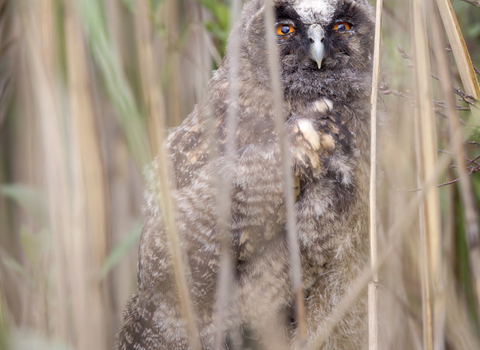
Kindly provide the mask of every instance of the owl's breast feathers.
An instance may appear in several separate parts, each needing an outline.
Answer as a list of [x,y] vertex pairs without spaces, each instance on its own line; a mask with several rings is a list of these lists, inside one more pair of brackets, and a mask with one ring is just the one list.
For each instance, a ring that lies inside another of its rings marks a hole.
[[[355,162],[356,152],[354,148],[354,136],[349,130],[346,125],[346,121],[341,114],[333,110],[333,104],[330,100],[323,98],[307,105],[307,108],[297,111],[290,116],[287,121],[287,129],[290,136],[290,144],[294,168],[293,173],[304,178],[320,178],[328,169],[336,172],[330,158],[347,157],[352,166]],[[347,179],[348,174],[337,174],[342,176],[345,184],[349,183],[351,179]]]

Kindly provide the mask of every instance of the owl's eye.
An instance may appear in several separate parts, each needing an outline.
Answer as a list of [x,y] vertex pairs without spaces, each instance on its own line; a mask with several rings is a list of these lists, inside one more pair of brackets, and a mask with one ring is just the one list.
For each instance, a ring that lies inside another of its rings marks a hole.
[[278,24],[276,27],[276,34],[282,36],[293,33],[295,29],[294,28],[292,25],[288,24]]
[[333,28],[334,31],[341,33],[347,32],[351,29],[351,25],[349,23],[345,22],[336,22]]

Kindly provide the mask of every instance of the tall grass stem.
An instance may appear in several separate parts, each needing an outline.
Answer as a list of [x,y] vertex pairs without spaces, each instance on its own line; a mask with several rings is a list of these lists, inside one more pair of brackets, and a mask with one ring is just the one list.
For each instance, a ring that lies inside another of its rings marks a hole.
[[369,216],[370,259],[374,277],[368,286],[368,305],[369,343],[369,350],[378,350],[378,272],[373,269],[377,264],[378,256],[377,233],[377,207],[376,203],[377,191],[377,111],[378,85],[380,70],[382,32],[382,16],[383,0],[378,0],[376,4],[375,32],[373,66],[372,87],[371,96],[371,138],[370,163]]

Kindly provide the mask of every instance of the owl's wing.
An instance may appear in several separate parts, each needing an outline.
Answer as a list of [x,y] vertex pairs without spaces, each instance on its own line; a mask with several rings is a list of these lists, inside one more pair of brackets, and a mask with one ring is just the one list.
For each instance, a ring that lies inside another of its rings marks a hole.
[[149,206],[146,212],[147,216],[142,233],[139,249],[138,272],[137,276],[138,292],[130,298],[126,305],[123,317],[124,323],[117,336],[115,350],[137,350],[170,349],[187,350],[188,346],[185,332],[178,309],[178,297],[172,273],[171,258],[168,242],[165,232],[163,217],[160,210],[153,206]]
[[[167,349],[184,350],[189,349],[187,335],[179,308],[180,304],[172,267],[171,256],[162,211],[155,205],[148,205],[146,212],[147,217],[142,234],[139,249],[138,272],[138,292],[130,300],[125,309],[123,326],[117,338],[117,350],[152,350]],[[218,237],[214,212],[215,193],[196,188],[206,185],[205,180],[211,186],[211,177],[207,174],[209,169],[202,169],[191,184],[174,193],[174,199],[177,215],[177,225],[184,256],[189,268],[187,277],[193,302],[196,307],[197,321],[202,330],[202,341],[207,348],[213,340],[213,322],[212,318],[218,268]]]
[[124,314],[123,316],[124,322],[123,326],[117,336],[117,340],[116,349],[121,350],[138,350],[149,349],[154,340],[151,338],[152,320],[156,307],[150,300],[151,296],[139,296],[138,293],[131,296],[125,306]]
[[283,233],[285,221],[283,181],[282,177],[277,144],[268,144],[266,145],[249,145],[238,152],[239,156],[234,179],[234,189],[232,201],[231,220],[231,228],[237,244],[237,258],[241,261],[246,260],[256,252],[261,251],[262,246]]

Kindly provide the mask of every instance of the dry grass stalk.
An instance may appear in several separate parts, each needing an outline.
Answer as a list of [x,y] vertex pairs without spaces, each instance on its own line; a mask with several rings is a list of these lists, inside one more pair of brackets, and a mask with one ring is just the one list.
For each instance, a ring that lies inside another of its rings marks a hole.
[[1,285],[0,288],[0,327],[4,327],[2,326],[7,323],[5,321],[6,319],[6,317],[4,303],[3,295]]
[[[220,235],[220,267],[217,291],[217,298],[215,320],[216,325],[215,342],[215,350],[222,350],[224,342],[223,326],[226,311],[231,305],[232,288],[234,285],[234,262],[231,253],[229,227],[231,203],[232,177],[230,171],[230,164],[233,167],[237,141],[236,134],[238,119],[238,106],[237,102],[239,97],[238,83],[240,75],[240,47],[239,28],[234,27],[230,35],[229,44],[229,98],[230,102],[228,106],[226,128],[227,128],[225,161],[228,170],[223,175],[219,174],[222,179],[220,190],[217,201]],[[231,23],[235,23],[240,10],[240,0],[233,0],[231,4],[231,10],[230,17]],[[241,345],[241,336],[237,330],[233,330],[232,338],[234,347]],[[216,148],[213,152],[219,154]],[[211,135],[214,137],[218,135]]]
[[[52,174],[57,177],[47,179],[49,185],[44,187],[49,196],[49,207],[56,211],[55,213],[51,213],[52,225],[56,230],[51,233],[55,243],[53,252],[49,252],[50,260],[45,264],[45,257],[42,257],[42,266],[40,272],[38,273],[34,270],[34,278],[39,280],[39,285],[37,285],[33,288],[28,288],[29,280],[23,277],[9,271],[7,272],[13,274],[16,278],[8,279],[9,285],[5,284],[1,286],[1,290],[7,302],[4,306],[9,317],[9,321],[18,321],[23,328],[25,325],[29,326],[37,332],[45,335],[49,329],[54,333],[59,334],[63,333],[65,335],[57,337],[65,339],[73,334],[77,338],[77,333],[81,333],[74,327],[79,323],[78,318],[81,318],[77,312],[80,310],[80,305],[70,305],[66,303],[67,299],[66,300],[69,285],[73,280],[77,280],[74,285],[76,286],[88,276],[88,271],[85,271],[85,266],[91,266],[89,265],[83,265],[83,270],[78,273],[73,267],[70,271],[70,266],[73,266],[73,259],[74,257],[78,268],[80,265],[76,262],[82,262],[85,264],[84,257],[91,249],[90,243],[86,242],[83,236],[84,228],[85,225],[84,220],[88,214],[88,208],[81,208],[80,207],[82,200],[81,198],[91,194],[82,193],[82,188],[85,188],[83,170],[88,169],[88,164],[83,164],[81,159],[76,159],[70,160],[67,164],[65,161],[65,154],[71,155],[75,156],[85,145],[78,145],[78,149],[71,149],[64,146],[71,144],[65,141],[63,133],[67,130],[62,123],[64,123],[64,119],[57,106],[61,104],[68,106],[68,104],[63,102],[53,91],[59,91],[56,81],[63,81],[59,77],[64,78],[58,72],[54,71],[55,62],[59,62],[52,56],[60,55],[63,54],[63,49],[58,48],[54,43],[56,35],[51,34],[59,32],[48,27],[54,23],[58,23],[62,20],[51,15],[52,14],[46,16],[44,11],[52,11],[51,7],[53,3],[60,5],[68,2],[64,1],[48,1],[40,0],[31,3],[26,1],[10,0],[16,6],[20,7],[21,4],[25,5],[23,13],[29,13],[30,17],[23,16],[23,25],[28,35],[27,39],[31,47],[27,47],[28,51],[27,50],[28,55],[24,55],[23,57],[28,60],[30,67],[26,74],[22,71],[21,75],[22,79],[32,83],[33,92],[30,95],[31,98],[22,97],[21,102],[24,106],[12,115],[8,113],[5,119],[0,118],[5,122],[1,125],[3,133],[0,138],[5,134],[9,137],[12,132],[22,140],[13,142],[2,140],[2,145],[6,145],[13,148],[13,152],[5,148],[5,157],[0,154],[0,158],[8,159],[8,162],[11,162],[15,169],[9,168],[10,164],[7,164],[6,173],[9,175],[2,181],[8,181],[28,183],[36,183],[38,178],[38,174],[42,173],[46,178]],[[471,330],[471,325],[467,308],[467,304],[461,295],[455,288],[459,285],[457,280],[452,275],[452,271],[448,270],[445,275],[446,295],[446,314],[445,331],[446,343],[449,349],[469,350],[478,349],[480,346],[477,339],[475,339],[475,334]],[[413,246],[417,240],[413,236],[414,232],[409,233],[405,228],[409,221],[414,220],[415,213],[418,212],[418,203],[422,199],[416,197],[414,201],[409,203],[414,208],[403,211],[395,212],[398,207],[389,210],[393,213],[393,219],[390,221],[395,221],[394,226],[389,230],[390,234],[387,239],[393,238],[393,242],[386,242],[386,249],[380,249],[377,265],[373,268],[375,274],[378,266],[383,266],[385,273],[390,275],[394,275],[395,268],[398,267],[398,271],[405,270],[405,272],[411,263],[405,259],[396,266],[384,266],[386,260],[393,250],[398,250],[399,255],[406,252],[399,252],[403,249],[403,245]],[[122,189],[126,194],[120,198],[126,198],[126,201],[121,201],[124,209],[120,213],[127,213],[130,215],[125,215],[125,220],[117,220],[118,211],[109,218],[119,226],[128,227],[132,217],[136,217],[138,213],[136,210],[140,205],[138,203],[141,199],[141,186],[134,187],[135,185],[132,186],[132,180],[135,176],[139,177],[133,164],[130,164],[130,170],[134,169],[132,178],[132,174],[124,175],[124,181],[119,184],[117,182],[117,188],[114,184],[110,184],[113,193],[117,191],[118,187],[122,187]],[[413,310],[407,318],[408,323],[405,323],[405,328],[415,340],[421,334],[421,324],[416,320],[420,320],[414,309],[417,301],[417,293],[418,282],[416,273],[411,274],[409,271],[405,281],[406,288],[401,290],[393,289],[398,293],[405,305],[400,307],[404,307]],[[329,336],[329,332],[336,326],[338,320],[340,320],[344,314],[354,302],[359,294],[366,290],[365,286],[374,287],[373,285],[368,283],[372,278],[373,274],[369,266],[360,277],[359,282],[349,294],[345,296],[345,301],[341,304],[340,308],[335,310],[331,319],[327,321],[326,330],[322,335],[325,338]],[[140,71],[132,68],[132,62],[136,61],[131,56],[139,53],[132,50],[127,50],[132,47],[135,37],[124,34],[128,34],[128,29],[125,29],[127,33],[119,31],[117,36],[118,46],[124,48],[123,53],[126,55],[123,58],[124,67],[129,79],[136,81],[136,76]],[[157,96],[158,100],[150,103],[150,107],[148,107],[148,103],[144,102],[146,107],[153,109],[159,108],[155,111],[148,111],[149,115],[151,114],[163,117],[162,95],[156,81],[155,71],[154,74],[148,74],[143,78],[142,85],[146,80],[147,84],[142,88],[144,92],[143,97]],[[109,110],[111,107],[112,101],[116,109],[114,99],[109,91],[113,90],[107,85],[109,84],[113,86],[120,85],[115,83],[120,81],[128,83],[127,79],[117,79],[112,83],[106,83],[107,91],[110,95],[109,98],[105,98],[102,94],[104,91],[100,88],[101,84],[97,86],[99,80],[94,80],[92,85],[89,87],[100,92],[94,96],[100,103],[96,106],[100,105],[104,108],[103,113],[107,109],[107,114],[99,114],[102,116],[100,124],[102,128],[105,118],[112,114]],[[442,333],[436,330],[443,328],[442,324],[442,320],[437,317],[441,314],[438,307],[442,308],[440,303],[441,299],[436,291],[438,291],[437,283],[435,281],[435,275],[432,274],[432,291],[434,295],[433,304],[433,325],[434,345],[435,349],[442,341],[437,337],[442,335]],[[112,125],[111,120],[109,126],[113,126],[107,135],[106,133],[101,135],[102,146],[115,144],[115,141],[111,142],[114,138],[117,143],[120,139],[123,146],[127,144],[124,141],[121,131],[122,126],[117,125],[116,121],[112,115],[110,119],[114,121]],[[97,62],[101,72],[104,74],[104,65],[110,68],[113,67],[106,58],[102,64],[98,51],[101,51],[102,55],[107,51],[114,55],[113,47],[105,46],[101,40],[91,45],[90,49]],[[135,17],[139,15],[137,11],[131,12],[124,7],[124,4],[129,3],[128,1],[116,4],[116,2],[108,0],[104,0],[104,4],[115,3],[118,8],[120,14],[118,17],[118,26],[122,28],[129,28],[130,20],[133,12]],[[178,79],[173,74],[169,77],[169,83],[171,78],[174,78],[179,80],[180,88],[180,96],[173,98],[175,106],[179,104],[178,97],[184,102],[184,96],[188,94],[187,89],[182,88],[197,78],[189,75],[188,70],[187,69]],[[449,33],[449,36],[457,37],[460,36],[460,53],[455,50],[457,62],[461,62],[457,55],[467,57],[466,63],[459,64],[459,69],[468,70],[470,66],[469,64],[468,57],[461,52],[464,48],[461,38],[461,34],[459,31],[452,13],[448,13],[446,18],[454,23],[454,28],[458,33]],[[157,132],[163,132],[162,126],[166,124],[159,119],[150,121],[150,125],[155,125],[149,129],[152,134],[151,139],[152,149],[158,150],[159,146],[161,143],[156,135]],[[16,248],[8,240],[3,238],[10,234],[10,238],[13,238],[21,251],[22,247],[19,242],[18,244],[20,234],[19,233],[17,227],[12,224],[13,232],[2,232],[5,236],[0,235],[3,240],[0,243],[7,251]],[[271,338],[279,342],[278,345],[272,342],[269,346],[273,349],[284,348],[286,344],[280,334],[277,338],[276,334],[268,334],[267,339]],[[16,225],[24,225],[26,215],[17,213],[21,210],[13,209],[12,222]],[[72,86],[68,88],[75,91],[65,91],[65,97],[72,96],[64,102],[70,102],[74,103],[74,99],[79,97],[79,88]],[[402,329],[395,329],[395,324],[401,322],[402,320],[391,317],[395,320],[384,320],[390,322],[389,327],[397,338],[402,336]],[[77,294],[70,296],[79,301],[85,305],[85,300],[88,299],[87,291],[74,290]],[[133,281],[135,279],[134,274],[129,270],[124,270],[122,266],[117,266],[117,270],[124,276]],[[112,281],[115,283],[112,289],[122,289],[124,294],[130,294],[134,285],[129,285],[129,288],[123,288],[126,286],[116,283],[119,281]],[[111,170],[109,158],[105,158],[106,169],[107,167],[110,174],[113,179],[112,183],[115,181],[116,172],[118,171],[118,166],[113,170]],[[14,285],[14,290],[18,290],[21,295],[17,300],[9,299],[9,291],[12,285]],[[136,158],[142,157],[149,160],[148,150],[145,151],[142,147],[141,151],[132,151]],[[399,148],[395,143],[393,152],[389,154],[390,158],[392,155],[396,156],[404,152],[407,146]],[[170,48],[174,47],[177,48],[182,45],[183,40],[178,40],[176,39],[170,40],[170,44],[164,46]],[[122,161],[126,164],[132,160],[128,155],[128,151],[126,146],[122,150]],[[54,278],[54,282],[59,284],[56,285],[47,280],[46,276],[46,272],[52,268],[55,273]],[[457,152],[457,157],[460,161],[457,164],[462,167],[459,169],[463,171],[464,160],[466,153],[462,148],[463,154]],[[7,124],[12,123],[12,120],[20,120],[19,124],[21,124],[21,134],[16,130]],[[35,147],[36,143],[31,141],[33,140],[32,136],[41,139],[45,145],[45,152],[40,147]],[[475,250],[470,256],[471,262],[471,269],[475,272],[480,263],[475,263]],[[388,344],[393,346],[385,346],[380,342],[378,346],[386,349],[401,348],[394,342],[398,339],[394,339]],[[178,3],[178,6],[185,6],[185,8],[193,3],[194,3],[205,12],[206,10],[193,0],[186,1],[181,1],[182,5]],[[69,205],[70,203],[75,204],[75,208],[80,209],[75,213],[79,213],[75,222]],[[442,79],[441,83],[442,87],[445,91],[448,85],[445,81],[447,76],[442,72],[438,72]],[[165,2],[158,7],[160,13],[166,17],[169,17],[169,12],[165,10]],[[159,30],[168,37],[172,35],[170,24],[165,31],[161,31],[164,29],[160,24]],[[83,171],[75,171],[76,178],[72,178],[64,168],[68,168],[73,169],[79,169]],[[446,101],[449,116],[454,116],[456,115],[451,109],[452,102]],[[123,304],[123,298],[112,294],[110,295],[114,301]],[[384,20],[384,35],[388,37],[389,31],[389,23],[387,24]],[[431,50],[438,50],[443,48],[444,43],[439,45],[436,42],[435,46],[431,45]],[[27,175],[23,176],[18,176],[19,171],[20,173],[25,174],[32,170],[35,172],[35,176],[27,177]],[[398,201],[402,202],[401,207],[406,207],[402,201],[412,197],[408,193],[404,196],[398,196],[403,198]],[[131,109],[124,111],[125,119],[130,121],[130,116],[135,113],[130,113]],[[68,184],[69,184],[68,180],[74,180],[76,186],[73,193]],[[143,18],[145,23],[141,24],[147,26],[150,24],[148,16],[144,14],[143,17],[136,17],[139,18]],[[124,73],[123,69],[120,66],[120,70],[111,70],[112,76],[118,77],[118,71]],[[446,255],[444,265],[445,268],[450,267],[449,261],[453,262],[453,260],[446,258],[451,255]],[[434,40],[436,34],[438,34],[442,31],[434,28],[432,21],[432,33]],[[195,57],[195,49],[188,47],[186,52],[190,53],[190,57]],[[402,184],[408,173],[407,169],[402,175],[398,175]],[[379,246],[383,247],[382,242],[381,226],[379,226]],[[380,330],[378,331],[380,337],[379,341],[383,341],[382,334],[383,331],[381,322],[379,325]],[[397,80],[398,75],[394,76],[388,76],[389,83],[395,84],[392,80]],[[19,260],[25,269],[29,269],[30,267],[28,262]],[[120,101],[127,101],[126,94],[118,94]],[[437,0],[438,3],[442,2],[447,6],[447,10],[451,11],[450,4],[446,1]],[[158,65],[159,60],[155,59],[153,63],[153,68],[158,70],[159,63]],[[89,135],[89,132],[85,130],[74,130],[75,134],[78,135],[85,132]],[[111,337],[115,329],[107,329],[107,337]],[[450,213],[451,219],[454,218],[456,213],[450,209],[445,210]],[[409,167],[411,165],[402,163],[399,167],[401,170]],[[222,263],[221,268],[228,272],[231,268]],[[392,276],[393,284],[403,282],[399,282],[397,276]],[[29,105],[29,101],[35,101],[39,108]],[[128,123],[124,122],[122,125],[126,132],[128,132]],[[104,152],[108,157],[112,153],[118,154],[118,148],[113,152]],[[418,339],[416,345],[412,345],[412,349],[420,349]],[[64,11],[53,11],[59,16],[63,15]],[[131,264],[132,272],[133,270],[134,263],[128,262],[123,258],[127,265]],[[379,191],[378,196],[379,200],[382,200],[383,193]],[[429,250],[429,264],[434,264],[431,260],[432,256]],[[474,191],[467,191],[461,196],[467,196]],[[437,68],[442,69],[445,64],[440,62]],[[147,34],[145,37],[148,42],[151,38],[147,30]],[[396,182],[387,176],[386,182]],[[73,66],[73,61],[69,61],[65,60],[64,62]],[[116,201],[120,202],[117,197],[114,198],[112,194],[112,202]],[[473,89],[477,88],[474,80],[471,85]],[[34,236],[37,232],[35,227],[31,230]],[[16,336],[13,332],[10,338],[14,341]],[[157,36],[159,42],[164,39],[161,35]],[[407,119],[408,115],[402,115],[403,122]],[[432,186],[436,185],[438,182],[435,180],[431,181]],[[392,5],[384,4],[384,6],[394,6],[394,10],[397,10],[396,5]],[[381,312],[384,305],[380,300],[380,310]],[[106,319],[106,323],[111,324],[116,321],[108,322],[113,320]],[[452,251],[452,255],[455,259],[457,251]],[[77,298],[78,293],[83,293],[82,298]],[[43,321],[46,319],[50,319],[50,325]],[[461,144],[461,136],[457,134],[457,142],[459,139]],[[15,326],[11,323],[11,330],[15,331]],[[71,317],[69,319],[67,312],[67,306],[70,313]],[[28,94],[22,90],[22,96],[27,96]],[[52,292],[48,287],[54,287],[56,290]],[[87,328],[88,326],[84,320],[80,320]],[[145,137],[136,141],[135,142],[145,141]],[[387,108],[392,108],[389,100],[388,102]],[[455,209],[457,199],[451,201],[453,202]],[[119,314],[115,314],[113,318],[120,318]],[[139,48],[144,44],[139,41],[138,40]],[[407,142],[411,141],[407,136],[404,140]],[[7,204],[9,209],[13,206],[9,202]],[[73,241],[74,238],[80,238],[77,245],[77,241]],[[174,1],[170,1],[170,5],[176,5]],[[159,52],[159,56],[163,56],[165,52]],[[154,55],[148,52],[141,55]],[[142,70],[142,74],[149,71],[147,68],[146,70]],[[5,222],[2,222],[2,228],[6,227]],[[454,41],[451,37],[452,47],[454,47]],[[37,40],[41,37],[47,38],[44,40]],[[212,41],[210,39],[209,43],[213,49]],[[48,154],[48,156],[42,157],[38,155]],[[391,193],[390,193],[385,195],[390,199]],[[429,247],[433,247],[431,240],[429,243]],[[411,250],[417,252],[417,246]],[[223,281],[222,277],[219,277],[219,283]],[[63,38],[63,33],[56,37]],[[405,85],[400,88],[405,92]],[[444,91],[443,96],[450,96]],[[379,294],[382,299],[382,292],[381,288]],[[429,188],[428,182],[423,186]],[[399,227],[398,220],[403,222]],[[70,229],[70,233],[68,236],[65,234]],[[22,305],[21,307],[15,307],[15,304]],[[389,43],[387,41],[384,45],[388,47]],[[40,301],[44,301],[45,305],[41,305]],[[468,90],[466,87],[467,94],[472,94]],[[132,205],[132,199],[137,202]],[[107,11],[106,14],[110,15],[111,11]],[[134,144],[132,137],[129,141]],[[62,327],[63,324],[63,330],[60,330],[58,326]],[[4,160],[0,160],[0,163],[5,163]],[[86,127],[87,125],[83,123],[82,127]],[[466,181],[464,177],[460,182]],[[447,189],[452,189],[455,187],[451,186]],[[464,208],[466,208],[465,201],[463,203]],[[82,40],[75,39],[78,43]],[[72,345],[77,345],[75,340]],[[201,30],[195,30],[198,34]],[[398,38],[394,38],[390,41],[394,41]],[[59,44],[59,48],[63,48],[63,46]],[[185,83],[185,79],[188,79],[188,83]],[[69,115],[65,115],[65,118],[69,118]],[[61,172],[57,172],[58,168],[60,168]],[[16,175],[10,176],[10,172]],[[86,339],[84,344],[90,341]],[[81,106],[77,109],[86,108]],[[414,257],[415,263],[418,258]],[[401,316],[405,317],[405,314],[402,313]],[[406,39],[403,36],[400,40]],[[74,201],[69,200],[70,196]],[[469,216],[471,223],[472,221],[471,216]],[[84,348],[87,345],[80,345]],[[473,108],[475,114],[477,110]],[[451,131],[456,128],[451,127]],[[141,133],[136,133],[137,137]],[[475,181],[474,176],[471,181]],[[415,203],[417,203],[417,208],[415,208]],[[476,279],[474,274],[474,280],[478,280],[478,278]],[[135,88],[134,83],[131,87]],[[218,319],[220,324],[221,317]],[[91,33],[91,31],[87,31],[86,33]],[[147,47],[150,45],[147,41]],[[438,56],[440,60],[439,54],[434,54]],[[383,220],[377,220],[381,223]],[[404,294],[408,292],[413,294]],[[404,326],[399,324],[400,328]],[[0,335],[0,344],[1,342],[1,333]],[[387,221],[391,218],[388,217],[386,221]],[[77,4],[81,4],[80,0]],[[214,33],[211,37],[215,37]],[[102,51],[102,47],[106,49]],[[216,60],[220,60],[218,56]],[[31,81],[29,81],[30,77],[32,77]],[[170,82],[168,86],[172,86]],[[26,111],[29,107],[30,111]],[[28,147],[24,146],[28,143]],[[22,181],[25,179],[30,181]],[[0,260],[4,257],[0,256]],[[431,268],[430,272],[434,272]],[[114,299],[118,297],[118,301]],[[410,347],[402,347],[406,349]],[[71,50],[72,48],[65,47]],[[390,63],[386,62],[387,66]],[[90,28],[89,24],[86,26]],[[185,38],[183,35],[181,39]],[[396,67],[401,66],[397,64]],[[194,96],[201,96],[198,94]],[[124,170],[128,168],[125,166]],[[45,19],[49,16],[48,20]],[[138,162],[142,164],[144,162]],[[462,183],[460,186],[464,186]],[[408,295],[408,298],[404,297]],[[84,333],[86,331],[80,331]],[[70,332],[68,336],[67,332]],[[475,214],[475,209],[473,213]],[[224,292],[219,292],[220,294]]]
[[123,54],[126,49],[124,46],[125,42],[122,38],[122,24],[120,16],[122,7],[121,3],[115,0],[104,0],[104,8],[106,19],[106,23],[108,32],[111,36],[112,43],[118,52],[120,52],[119,59],[122,65]]
[[[475,293],[477,316],[480,317],[480,234],[478,206],[473,195],[473,186],[467,172],[465,161],[465,153],[462,133],[456,113],[453,109],[455,105],[451,93],[447,93],[445,78],[442,86],[449,110],[449,116],[451,135],[455,150],[460,180],[459,182],[460,196],[465,215],[466,236],[469,247],[470,272],[472,277]],[[441,15],[445,29],[450,40],[452,48],[466,93],[477,99],[480,99],[480,88],[473,67],[454,13],[449,2],[444,0],[437,0],[437,5]],[[472,105],[471,109],[476,121],[480,121],[480,110]],[[448,80],[449,84],[451,81],[447,73]]]
[[[442,32],[440,18],[433,0],[429,1],[430,11],[431,34],[433,39],[433,51],[437,60],[439,72],[442,78],[441,83],[441,88],[442,94],[446,100],[447,111],[449,116],[451,135],[457,135],[457,138],[452,140],[456,153],[457,159],[464,159],[461,132],[458,120],[458,113],[455,107],[455,100],[451,88],[453,84],[451,76],[450,67],[446,53],[443,47],[445,41]],[[443,278],[444,273],[438,271],[434,276],[433,283],[435,298],[434,311],[435,309],[434,330],[435,343],[439,345],[435,348],[443,350],[444,346],[439,346],[444,343],[443,334],[445,323],[446,312],[445,308],[446,304],[445,285]],[[439,261],[446,269],[453,261],[452,254],[447,254],[447,261]],[[445,276],[452,278],[451,274],[445,273]],[[437,247],[440,252],[442,247]],[[444,240],[450,237],[446,236]],[[468,181],[470,179],[464,178]]]
[[161,206],[158,202],[160,208],[164,209],[165,227],[172,255],[172,262],[176,284],[179,291],[179,297],[181,313],[185,320],[190,344],[193,350],[201,349],[200,339],[196,323],[196,318],[186,277],[188,266],[185,262],[179,239],[175,218],[175,214],[172,196],[170,177],[170,165],[164,148],[165,134],[165,110],[159,87],[155,77],[157,77],[150,37],[149,1],[145,0],[136,0],[137,10],[135,21],[137,39],[139,67],[142,83],[142,94],[148,115],[149,140],[153,154],[157,154],[156,160],[160,185],[161,199]]
[[105,180],[98,136],[90,91],[89,75],[85,52],[85,47],[80,24],[73,8],[73,3],[67,1],[65,12],[65,27],[70,106],[70,114],[72,121],[72,127],[74,145],[71,160],[73,170],[73,204],[74,222],[70,240],[71,256],[74,260],[71,267],[72,271],[70,282],[73,297],[76,302],[71,305],[76,327],[77,343],[77,349],[99,349],[105,347],[107,343],[106,335],[106,317],[108,313],[105,290],[98,278],[99,273],[106,259],[107,243],[107,205]]
[[273,102],[274,114],[276,122],[276,131],[278,136],[282,167],[283,184],[285,193],[286,225],[290,255],[292,284],[295,303],[295,311],[298,324],[298,330],[300,346],[306,346],[306,323],[304,305],[304,299],[302,283],[302,277],[299,247],[296,234],[296,220],[294,208],[294,193],[293,178],[291,172],[291,163],[288,142],[285,130],[285,118],[283,114],[283,97],[279,72],[280,72],[276,40],[271,30],[274,26],[274,17],[272,0],[265,0],[265,17],[266,35],[269,57],[268,61],[272,80],[273,94]]
[[135,16],[135,29],[140,78],[141,84],[141,89],[144,105],[149,123],[156,124],[152,120],[157,118],[162,127],[159,129],[148,127],[150,147],[152,154],[164,153],[163,146],[163,141],[165,137],[165,127],[166,123],[165,112],[165,105],[162,94],[157,79],[158,73],[155,68],[153,47],[151,41],[152,40],[149,13],[149,2],[144,0],[136,0],[137,6]]
[[43,168],[49,212],[49,224],[53,245],[53,250],[49,260],[53,267],[55,276],[52,288],[47,294],[47,305],[46,316],[50,323],[50,333],[54,338],[65,341],[69,338],[68,296],[65,275],[67,277],[65,244],[64,240],[66,232],[70,232],[72,225],[67,182],[67,174],[65,166],[65,144],[63,136],[64,125],[59,110],[55,82],[56,45],[53,24],[53,0],[43,0],[32,3],[22,2],[19,6],[26,44],[27,60],[30,72],[40,126],[43,151]]
[[180,56],[178,52],[178,38],[179,34],[178,21],[178,0],[165,0],[165,2],[162,6],[166,28],[167,37],[166,44],[166,61],[165,63],[168,67],[168,71],[170,74],[168,81],[169,81],[169,88],[165,92],[167,97],[167,101],[171,101],[171,103],[167,103],[168,119],[166,125],[173,126],[179,126],[182,120],[180,110],[181,100],[181,96],[179,76],[180,71],[179,62]]
[[[4,65],[9,68],[8,74],[0,77],[0,150],[6,147],[7,143],[1,130],[5,127],[8,107],[11,100],[12,82],[14,74],[12,72],[15,66],[13,59],[17,52],[17,44],[12,49],[12,35],[14,30],[15,19],[11,18],[11,7],[6,0],[0,1],[0,66]],[[4,248],[9,247],[9,252],[12,256],[16,256],[16,249],[10,249],[15,246],[13,242],[13,235],[8,234],[12,226],[12,219],[8,210],[7,198],[2,196],[2,184],[8,181],[8,167],[6,164],[7,154],[0,151],[0,243]],[[6,322],[6,312],[13,312],[19,305],[8,305],[11,309],[7,311],[4,299],[7,300],[9,294],[19,294],[15,291],[18,287],[14,283],[10,283],[2,288],[2,284],[6,285],[5,273],[0,262],[0,338],[4,327]],[[0,339],[0,349],[2,346],[2,340]]]
[[9,347],[8,340],[9,342],[8,335],[8,331],[7,320],[5,312],[2,290],[0,287],[0,350],[7,350]]
[[[132,221],[137,220],[140,215],[141,206],[143,202],[142,192],[143,178],[139,175],[132,174],[133,164],[129,164],[130,158],[127,142],[124,136],[118,128],[117,116],[109,114],[109,102],[102,98],[91,74],[92,85],[92,94],[95,98],[96,113],[98,118],[98,122],[103,149],[107,151],[104,155],[104,161],[108,183],[109,233],[109,257],[114,254],[116,247],[130,237],[132,230]],[[137,249],[131,249],[118,263],[104,280],[110,286],[111,313],[109,325],[111,335],[120,329],[122,318],[117,316],[123,313],[125,300],[136,290],[136,275]],[[124,7],[123,3],[113,0],[104,0],[103,5],[103,10],[105,14],[106,27],[111,39],[112,45],[119,54],[118,59],[120,66],[124,66],[128,56],[135,56],[136,51],[126,46],[125,34],[131,32],[131,26],[126,26],[121,17]]]
[[[370,203],[369,210],[370,218],[369,223],[370,253],[372,271],[377,264],[378,257],[377,246],[377,208],[376,204],[377,190],[377,113],[378,83],[380,70],[382,17],[383,0],[379,0],[376,5],[375,39],[374,46],[373,70],[371,100],[371,145],[370,168]],[[372,280],[368,286],[369,344],[369,350],[374,350],[378,349],[378,272],[374,270]]]
[[[424,183],[425,179],[436,173],[436,141],[435,116],[432,103],[433,98],[430,80],[430,67],[429,46],[424,19],[427,12],[426,4],[418,0],[412,3],[413,25],[414,38],[413,43],[415,62],[414,71],[416,102],[415,114],[417,129],[417,155],[418,173],[420,184]],[[421,223],[420,234],[421,243],[422,287],[424,339],[424,347],[429,350],[435,348],[441,348],[433,340],[434,332],[433,319],[442,319],[444,316],[435,316],[431,307],[436,304],[435,297],[441,293],[442,281],[441,245],[438,189],[433,187],[427,190],[426,199],[420,214]],[[436,331],[443,333],[443,329],[437,329]],[[439,337],[442,343],[444,337]]]
[[[475,73],[473,69],[472,62],[456,17],[451,4],[450,0],[436,0],[437,5],[448,37],[450,42],[464,88],[467,94],[478,100],[480,97],[480,88]],[[478,109],[472,108],[472,112],[478,122],[480,119],[480,112]]]

